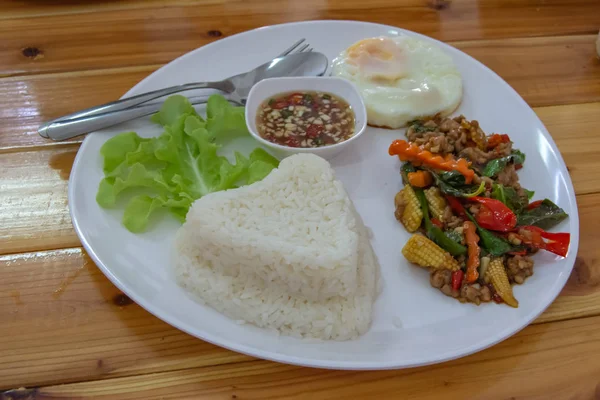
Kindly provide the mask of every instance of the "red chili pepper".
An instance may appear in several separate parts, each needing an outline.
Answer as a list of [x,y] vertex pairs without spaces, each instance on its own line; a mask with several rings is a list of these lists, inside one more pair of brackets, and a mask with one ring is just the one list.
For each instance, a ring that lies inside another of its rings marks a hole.
[[437,226],[441,228],[443,228],[443,223],[439,220],[436,218],[432,218],[431,220],[432,224]]
[[476,218],[477,222],[481,227],[495,231],[499,231],[506,232],[511,230],[517,225],[517,216],[505,204],[498,200],[494,199],[476,196],[468,199],[482,204]]
[[462,284],[463,279],[464,275],[463,271],[459,269],[460,270],[453,271],[452,274],[452,289],[455,290],[459,290]]
[[294,105],[298,105],[303,104],[303,95],[300,93],[294,93],[288,97],[288,101],[292,104]]
[[448,203],[452,210],[460,216],[462,217],[466,217],[466,215],[464,207],[457,198],[452,196],[446,195],[446,199]]
[[506,143],[510,142],[510,139],[508,135],[504,134],[493,134],[488,138],[487,145],[488,149],[492,149],[498,146],[498,145],[502,143]]
[[570,233],[557,233],[547,232],[540,228],[535,226],[523,226],[518,228],[521,230],[525,230],[531,233],[531,239],[519,234],[521,241],[534,247],[548,251],[563,257],[566,257],[569,248],[570,240]]
[[481,250],[478,244],[480,238],[476,232],[476,227],[474,223],[470,221],[465,221],[463,225],[463,230],[465,239],[468,249],[467,269],[466,278],[468,283],[473,283],[479,278],[478,269],[480,262],[480,254]]
[[306,133],[306,137],[309,138],[315,138],[319,136],[323,130],[324,129],[323,125],[320,125],[312,124],[308,126]]
[[277,100],[272,106],[271,104],[271,108],[276,109],[282,109],[287,107],[289,103],[283,100]]
[[543,200],[538,200],[531,203],[527,206],[527,210],[531,210],[536,208],[540,206],[542,204]]
[[299,147],[300,145],[299,141],[295,140],[297,139],[289,138],[285,143],[286,146],[291,147]]

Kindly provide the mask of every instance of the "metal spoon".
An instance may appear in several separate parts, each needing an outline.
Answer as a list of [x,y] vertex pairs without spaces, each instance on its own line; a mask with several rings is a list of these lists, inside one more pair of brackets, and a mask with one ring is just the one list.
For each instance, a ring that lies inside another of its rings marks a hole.
[[[231,77],[222,81],[191,83],[158,90],[127,98],[91,108],[44,123],[37,129],[40,135],[57,141],[69,139],[90,132],[108,127],[158,111],[161,103],[144,104],[154,99],[183,91],[197,89],[216,89],[224,92],[227,99],[235,103],[244,104],[252,86],[261,80],[274,77],[295,76],[321,76],[326,72],[328,65],[327,57],[321,53],[310,52],[308,53],[298,53],[276,58],[248,72]],[[194,98],[194,104],[201,103],[204,99]]]

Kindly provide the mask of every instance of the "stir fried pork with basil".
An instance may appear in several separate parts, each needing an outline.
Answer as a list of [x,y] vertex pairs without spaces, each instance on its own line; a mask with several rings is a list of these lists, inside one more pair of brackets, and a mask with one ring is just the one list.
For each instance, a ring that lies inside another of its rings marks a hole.
[[401,251],[408,261],[430,270],[430,284],[446,295],[465,302],[478,304],[493,301],[518,308],[518,300],[513,296],[512,284],[522,284],[534,271],[534,259],[530,256],[540,250],[548,251],[563,257],[567,255],[571,234],[548,232],[566,218],[567,214],[549,199],[531,201],[535,194],[520,185],[517,171],[524,166],[525,154],[514,148],[511,138],[506,134],[485,134],[476,120],[470,121],[461,115],[455,118],[436,117],[432,119],[413,121],[406,132],[407,140],[394,140],[389,149],[389,154],[398,156],[403,163],[400,172],[404,186],[395,197],[395,217],[413,235]]

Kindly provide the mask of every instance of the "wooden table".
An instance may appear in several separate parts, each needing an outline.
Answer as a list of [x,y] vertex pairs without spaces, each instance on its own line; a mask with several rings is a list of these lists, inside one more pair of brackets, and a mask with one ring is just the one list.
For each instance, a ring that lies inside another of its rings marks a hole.
[[[368,0],[194,0],[30,1],[4,0],[0,6],[0,378],[0,399],[275,399],[583,399],[600,399],[600,138],[600,61],[595,57],[594,40],[600,25],[600,0]],[[581,243],[573,275],[557,300],[534,324],[502,343],[472,356],[435,366],[396,371],[362,372],[317,370],[262,361],[216,347],[178,331],[140,308],[108,281],[81,248],[70,222],[67,200],[67,179],[80,142],[52,143],[38,136],[35,129],[42,121],[117,98],[144,77],[175,57],[220,38],[264,25],[311,19],[354,19],[401,26],[448,42],[491,67],[516,89],[535,110],[553,135],[571,172],[580,209]]]

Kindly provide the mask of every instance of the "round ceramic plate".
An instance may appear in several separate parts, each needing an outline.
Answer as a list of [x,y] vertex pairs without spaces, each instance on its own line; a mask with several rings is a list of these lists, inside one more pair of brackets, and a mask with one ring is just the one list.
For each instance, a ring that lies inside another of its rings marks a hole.
[[[69,183],[69,201],[73,223],[82,243],[98,266],[111,281],[142,307],[168,323],[194,336],[232,350],[267,359],[308,366],[343,369],[379,369],[409,367],[440,362],[467,355],[495,344],[525,327],[539,315],[557,296],[571,272],[578,246],[578,218],[574,190],[565,165],[555,144],[536,114],[513,89],[493,72],[469,56],[441,42],[394,27],[359,22],[331,21],[314,21],[266,27],[223,39],[187,54],[158,70],[131,89],[126,96],[187,82],[217,80],[252,69],[275,56],[300,38],[305,38],[314,48],[332,59],[341,51],[359,39],[382,35],[413,35],[435,43],[452,56],[464,78],[464,99],[456,113],[478,120],[486,133],[509,133],[518,148],[527,154],[527,160],[520,174],[522,186],[536,191],[536,198],[549,198],[567,211],[570,217],[556,229],[570,232],[572,239],[568,257],[560,258],[542,251],[535,256],[535,274],[524,284],[514,289],[521,306],[517,309],[492,303],[479,306],[461,303],[430,287],[427,271],[408,264],[399,251],[410,235],[394,218],[393,197],[401,187],[398,159],[386,154],[391,140],[404,137],[404,130],[382,130],[369,128],[353,148],[332,160],[332,164],[365,222],[372,232],[372,244],[380,262],[383,285],[382,292],[374,305],[372,326],[366,334],[354,341],[340,342],[312,342],[276,335],[249,325],[240,325],[213,310],[194,301],[174,282],[169,263],[169,252],[179,223],[166,217],[148,233],[136,235],[129,232],[121,225],[122,210],[105,210],[96,205],[95,196],[102,174],[99,149],[110,136],[120,132],[133,130],[146,137],[160,135],[160,129],[146,118],[86,136],[75,161]],[[249,138],[232,145],[242,151],[257,146]]]

